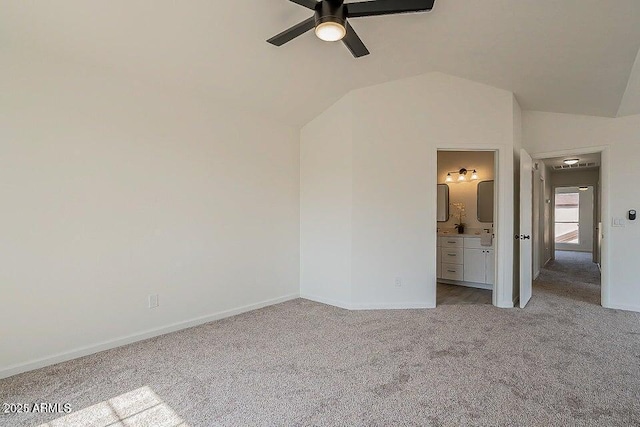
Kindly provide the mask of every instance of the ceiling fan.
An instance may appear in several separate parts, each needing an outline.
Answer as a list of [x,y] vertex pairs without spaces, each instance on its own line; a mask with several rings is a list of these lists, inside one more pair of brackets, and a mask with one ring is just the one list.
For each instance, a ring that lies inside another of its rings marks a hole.
[[373,0],[344,4],[343,0],[289,0],[295,3],[315,11],[314,16],[294,26],[271,38],[266,41],[276,46],[281,46],[315,27],[315,35],[322,40],[334,42],[342,40],[345,45],[356,58],[364,56],[370,53],[362,41],[346,19],[351,18],[428,11],[433,8],[435,0]]

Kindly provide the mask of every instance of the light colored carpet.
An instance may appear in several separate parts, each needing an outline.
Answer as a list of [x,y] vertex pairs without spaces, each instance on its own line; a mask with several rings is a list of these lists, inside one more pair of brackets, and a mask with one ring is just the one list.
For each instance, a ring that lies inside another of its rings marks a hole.
[[[141,342],[0,381],[2,402],[70,402],[74,411],[96,405],[76,415],[76,424],[68,417],[49,425],[100,425],[207,426],[295,425],[548,426],[640,426],[640,316],[635,313],[604,309],[596,304],[599,291],[597,272],[590,264],[561,256],[543,272],[527,309],[499,309],[489,305],[444,305],[432,310],[364,311],[352,312],[300,299]],[[32,426],[59,418],[62,414],[0,415],[1,426]]]

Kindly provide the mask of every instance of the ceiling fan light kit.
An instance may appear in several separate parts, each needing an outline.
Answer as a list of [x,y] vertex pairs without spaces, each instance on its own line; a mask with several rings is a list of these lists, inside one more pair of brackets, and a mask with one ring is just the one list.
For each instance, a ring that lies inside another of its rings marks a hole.
[[343,0],[289,0],[292,2],[314,11],[314,16],[296,25],[266,41],[276,46],[281,46],[315,27],[315,35],[322,40],[330,42],[342,41],[352,54],[356,58],[368,55],[369,51],[349,23],[347,18],[353,18],[428,11],[433,8],[435,0],[373,0],[345,4]]
[[338,23],[332,22],[325,22],[317,25],[315,30],[316,36],[320,39],[324,41],[333,42],[341,40],[346,34],[346,28],[342,25]]
[[317,37],[324,41],[335,42],[343,39],[346,34],[346,12],[344,4],[340,2],[327,1],[323,1],[318,3],[315,10],[315,32]]

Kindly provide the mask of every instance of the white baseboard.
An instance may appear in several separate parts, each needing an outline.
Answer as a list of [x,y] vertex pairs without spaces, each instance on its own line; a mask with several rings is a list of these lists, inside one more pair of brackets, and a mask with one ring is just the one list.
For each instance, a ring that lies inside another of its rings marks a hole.
[[640,312],[640,306],[636,305],[616,304],[611,304],[609,303],[605,305],[603,302],[603,308],[616,309],[630,311],[636,312]]
[[307,294],[300,294],[301,298],[349,310],[382,310],[405,309],[420,309],[435,308],[435,304],[423,303],[414,303],[410,302],[406,303],[360,303],[356,304],[339,301]]
[[236,308],[175,323],[158,328],[148,330],[112,340],[105,341],[87,346],[74,349],[66,352],[60,353],[19,364],[12,365],[0,369],[0,379],[5,378],[25,372],[63,362],[132,343],[214,321],[284,302],[301,297],[297,293],[283,296]]
[[350,310],[351,308],[350,303],[345,302],[317,296],[309,294],[301,293],[300,298],[306,299],[312,301],[324,304],[333,306],[344,309]]
[[406,303],[372,303],[356,304],[352,304],[351,310],[389,310],[412,309],[426,309],[435,308],[435,304],[426,303],[413,303],[410,302]]
[[459,286],[475,288],[477,289],[492,290],[494,286],[491,284],[487,284],[472,282],[454,280],[450,280],[441,278],[437,278],[437,282],[447,284]]

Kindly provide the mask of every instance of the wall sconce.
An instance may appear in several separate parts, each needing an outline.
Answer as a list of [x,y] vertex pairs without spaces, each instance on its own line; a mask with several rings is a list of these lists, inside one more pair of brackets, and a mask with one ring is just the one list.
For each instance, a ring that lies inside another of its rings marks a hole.
[[[458,174],[457,182],[463,182],[467,181],[467,177],[468,171],[466,168],[462,168],[458,171],[454,171],[448,172],[446,178],[445,177],[445,182],[454,182],[452,174]],[[477,172],[474,168],[471,174],[470,182],[478,179],[478,174]]]

